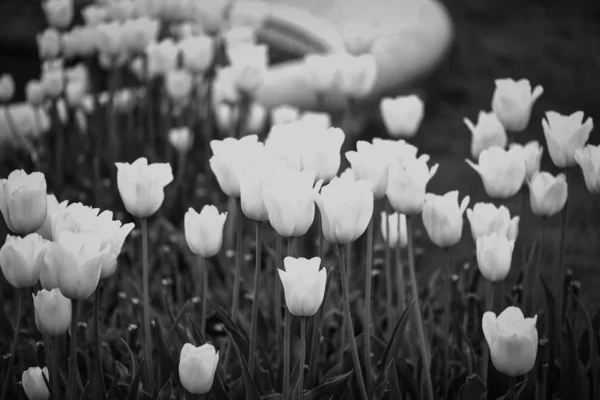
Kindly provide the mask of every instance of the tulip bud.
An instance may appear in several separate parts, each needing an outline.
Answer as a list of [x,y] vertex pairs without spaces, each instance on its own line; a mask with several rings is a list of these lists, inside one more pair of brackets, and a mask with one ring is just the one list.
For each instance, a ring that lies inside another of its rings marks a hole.
[[511,219],[509,211],[505,206],[496,207],[493,203],[476,203],[472,209],[467,209],[466,213],[471,227],[471,231],[474,241],[477,242],[478,238],[496,233],[506,236],[510,240],[515,240],[518,230],[518,223],[520,219],[518,216]]
[[427,164],[429,157],[428,155],[421,155],[418,159],[414,158],[409,158],[402,163],[398,162],[392,162],[389,167],[388,178],[388,183],[386,191],[387,196],[394,210],[406,215],[416,215],[422,212],[425,201],[427,182],[436,174],[438,167],[437,163],[430,169]]
[[299,119],[299,110],[296,108],[284,105],[282,106],[276,107],[271,110],[271,121],[272,125],[285,125],[295,121]]
[[258,89],[262,86],[267,71],[268,61],[268,54],[266,45],[242,44],[238,44],[236,47],[226,49],[232,67],[235,85],[240,92],[253,97]]
[[35,314],[35,323],[40,333],[54,337],[59,336],[66,332],[70,326],[72,315],[72,308],[71,301],[62,295],[59,289],[54,289],[50,291],[44,290],[38,291],[36,295],[32,294],[33,298]]
[[311,259],[302,258],[284,257],[284,266],[285,270],[278,270],[279,276],[283,285],[286,305],[290,313],[295,316],[306,317],[312,316],[317,312],[323,301],[326,285],[327,277],[327,273],[325,268],[320,269],[321,263],[321,258],[315,257]]
[[377,79],[377,66],[375,57],[368,53],[357,56],[348,56],[342,64],[340,72],[340,88],[342,93],[351,98],[361,98],[370,94],[374,87]]
[[495,81],[496,87],[493,95],[492,104],[492,109],[504,126],[507,131],[514,132],[521,132],[528,126],[533,105],[544,92],[543,88],[539,85],[534,88],[532,92],[529,80],[523,79],[516,81],[509,79],[499,79]]
[[46,192],[47,188],[44,173],[36,172],[29,174],[22,170],[13,170],[7,178],[0,181],[0,210],[9,229],[13,232],[24,235],[37,231],[42,225],[46,217],[47,207],[47,199]]
[[497,282],[505,279],[510,270],[513,250],[515,241],[508,239],[506,235],[497,232],[486,236],[481,236],[477,238],[477,259],[479,270],[484,278],[491,282]]
[[[384,241],[388,247],[394,248],[400,245],[400,247],[406,247],[408,235],[407,231],[406,216],[397,212],[389,214],[383,211],[381,213],[381,233]],[[398,233],[398,228],[400,225],[400,236]],[[388,224],[390,232],[387,232]]]
[[561,173],[555,177],[547,172],[538,172],[533,175],[532,180],[528,182],[530,193],[530,202],[532,210],[535,215],[548,217],[556,214],[562,210],[566,203],[568,194],[568,187],[565,175]]
[[365,141],[357,141],[357,151],[352,151],[346,152],[346,157],[350,163],[356,180],[367,180],[373,184],[373,189],[374,199],[377,200],[384,197],[388,186],[388,172],[389,162],[384,158],[382,158],[374,145]]
[[507,135],[504,127],[494,112],[487,113],[482,111],[478,115],[477,125],[474,125],[467,117],[463,120],[471,132],[472,133],[471,150],[472,157],[477,160],[482,151],[492,147],[496,147],[505,148],[508,141]]
[[193,394],[205,394],[211,389],[219,359],[219,354],[211,344],[206,344],[196,347],[191,344],[187,343],[183,347],[180,354],[179,369],[179,375],[182,386],[189,392]]
[[21,378],[24,391],[29,400],[46,400],[49,398],[50,394],[42,373],[48,381],[49,380],[47,367],[42,368],[36,367],[31,367],[24,371]]
[[581,168],[587,188],[590,192],[596,194],[600,193],[600,146],[587,145],[587,146],[581,149],[577,149],[575,152],[575,159]]
[[0,76],[0,103],[8,103],[13,98],[15,90],[15,83],[13,77],[9,74],[4,74]]
[[534,367],[537,354],[538,342],[538,333],[536,327],[537,315],[532,318],[525,318],[522,312],[519,308],[511,306],[505,309],[497,318],[494,312],[485,312],[482,319],[482,327],[484,335],[488,344],[493,365],[500,372],[511,377],[525,375]]
[[325,131],[319,130],[313,130],[305,132],[305,142],[301,149],[302,153],[302,164],[304,169],[310,169],[316,172],[316,179],[328,182],[337,175],[341,160],[340,150],[345,139],[345,133],[339,128],[329,128]]
[[320,94],[324,94],[336,89],[339,85],[341,70],[341,63],[338,56],[334,54],[328,55],[310,55],[305,58],[303,66],[305,70],[305,76],[306,84]]
[[203,73],[209,69],[213,62],[215,54],[213,39],[204,35],[199,35],[201,36],[190,37],[180,42],[178,46],[183,56],[183,65],[192,72],[198,74]]
[[583,124],[584,115],[582,111],[578,111],[568,116],[562,115],[553,111],[546,112],[546,119],[542,120],[543,129],[547,143],[549,153],[554,164],[560,168],[570,167],[576,165],[575,155],[575,151],[584,147],[589,138],[591,130],[593,129],[593,120],[589,116]]
[[459,205],[458,200],[458,191],[451,191],[443,195],[436,195],[428,193],[425,198],[425,202],[422,214],[423,223],[430,239],[436,245],[443,248],[447,248],[456,245],[460,240],[462,234],[463,222],[463,214],[467,207],[470,200],[469,196],[466,196]]
[[410,95],[408,96],[400,96],[393,98],[385,97],[380,102],[380,112],[386,129],[390,135],[395,138],[403,137],[410,138],[414,136],[417,132],[424,116],[424,103],[417,95]]
[[241,207],[244,214],[247,218],[257,221],[264,221],[268,220],[268,214],[263,197],[263,191],[268,177],[276,167],[275,163],[271,162],[264,159],[264,151],[262,151],[263,154],[257,155],[257,159],[250,161],[243,167],[239,175],[240,193]]
[[491,147],[481,152],[478,166],[467,159],[466,162],[481,176],[486,193],[491,197],[496,198],[508,198],[516,194],[522,186],[526,175],[526,164],[521,152],[515,148],[507,151],[499,147]]
[[187,153],[190,149],[193,142],[193,138],[188,127],[181,127],[179,128],[172,128],[169,134],[169,142],[178,152],[183,153]]
[[22,238],[7,235],[4,245],[0,249],[0,267],[5,278],[11,285],[17,289],[31,287],[38,282],[44,261],[44,255],[47,248],[48,242],[36,233],[32,233]]
[[36,80],[32,80],[27,83],[25,90],[25,96],[28,103],[35,107],[41,105],[44,99],[45,94],[44,89],[40,81]]
[[148,164],[147,158],[141,157],[131,164],[127,163],[115,163],[117,170],[117,181],[120,194],[125,207],[130,214],[139,218],[146,218],[154,214],[160,207],[164,200],[164,187],[174,180],[170,164],[166,163],[160,163]]
[[153,42],[148,45],[146,49],[148,76],[151,77],[155,77],[165,75],[170,71],[175,69],[177,67],[178,49],[174,41],[170,39],[166,39],[158,43]]
[[227,216],[227,212],[219,214],[218,209],[212,205],[205,205],[199,214],[194,209],[189,208],[184,217],[184,230],[186,241],[192,252],[205,258],[215,256],[220,250],[222,245],[223,233],[223,229]]
[[329,184],[322,188],[320,193],[315,200],[320,211],[324,238],[331,243],[346,244],[355,240],[364,233],[372,217],[374,201],[371,182],[365,181],[353,181],[334,178]]
[[60,33],[56,29],[52,28],[48,28],[37,36],[37,41],[39,57],[43,60],[48,59],[53,59],[59,56],[61,49],[61,40]]
[[178,103],[185,103],[188,99],[193,88],[193,82],[191,74],[185,70],[172,70],[167,73],[165,83],[166,89],[168,94],[172,100]]
[[45,0],[42,4],[42,8],[45,14],[49,26],[59,29],[65,29],[69,27],[74,17],[74,7],[73,0]]
[[531,179],[534,173],[539,171],[543,150],[537,141],[532,141],[523,146],[512,142],[509,148],[509,151],[518,151],[522,156],[525,161],[526,167],[526,173],[525,180],[528,181]]

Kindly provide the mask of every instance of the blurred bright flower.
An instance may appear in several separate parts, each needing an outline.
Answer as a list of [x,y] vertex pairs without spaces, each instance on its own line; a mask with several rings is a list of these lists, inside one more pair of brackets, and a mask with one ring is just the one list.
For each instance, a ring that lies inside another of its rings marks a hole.
[[[381,213],[381,231],[382,237],[387,246],[394,248],[400,245],[400,247],[406,247],[408,238],[407,233],[406,215],[396,212],[389,214],[383,211]],[[387,227],[389,223],[390,234],[387,233]],[[398,226],[400,223],[400,236],[398,233]]]
[[82,9],[81,13],[86,25],[91,26],[95,26],[106,21],[108,16],[106,7],[99,4],[92,3],[86,6]]
[[266,121],[267,113],[266,109],[260,104],[256,102],[252,102],[249,107],[247,120],[246,127],[247,134],[261,134],[265,126]]
[[415,159],[418,152],[418,150],[415,146],[408,143],[402,139],[397,140],[387,139],[373,138],[372,143],[377,149],[381,156],[387,158],[391,164],[393,162],[402,163],[411,159]]
[[539,172],[541,160],[543,153],[543,149],[537,141],[531,141],[524,145],[525,146],[515,143],[511,143],[509,147],[509,151],[515,149],[521,153],[525,161],[526,165],[526,175],[525,180],[529,181],[535,172]]
[[523,185],[526,174],[526,163],[519,149],[515,148],[508,150],[498,147],[490,147],[480,153],[478,165],[467,159],[465,160],[481,177],[486,193],[493,198],[508,198],[516,194]]
[[565,174],[559,174],[555,177],[547,172],[536,172],[528,183],[530,192],[530,202],[533,213],[538,216],[549,217],[556,214],[562,210],[566,203],[568,195],[568,187]]
[[213,81],[213,103],[216,104],[223,102],[231,104],[236,103],[239,99],[239,94],[235,82],[235,71],[229,66],[217,69],[216,77]]
[[173,128],[171,129],[168,136],[170,144],[180,153],[187,153],[192,146],[193,142],[193,137],[190,131],[189,127],[183,126],[185,127]]
[[178,49],[174,41],[168,38],[161,41],[160,43],[152,42],[146,47],[147,67],[147,73],[149,78],[165,75],[170,71],[175,69],[177,67]]
[[255,135],[249,135],[240,139],[228,138],[221,140],[214,140],[209,143],[214,154],[209,161],[211,169],[215,175],[222,191],[228,196],[233,197],[240,197],[240,186],[239,177],[241,170],[245,163],[254,158],[254,154],[262,148],[263,144],[258,142],[258,137]]
[[590,192],[596,194],[600,193],[600,146],[587,145],[587,146],[581,149],[577,149],[575,152],[575,159],[578,164],[581,167],[587,188]]
[[300,172],[302,168],[302,148],[305,138],[304,126],[297,121],[282,125],[273,125],[270,130],[265,142],[265,148],[267,155],[275,161],[282,162],[289,167]]
[[394,98],[384,97],[380,102],[380,112],[385,126],[390,136],[397,138],[404,137],[409,138],[414,136],[417,132],[424,116],[424,102],[416,95],[410,95],[406,96],[398,96]]
[[18,237],[7,235],[5,242],[0,249],[0,267],[5,278],[11,285],[17,289],[31,287],[37,283],[40,277],[40,273],[44,262],[44,255],[48,246],[48,242],[36,233],[31,233],[24,237]]
[[126,42],[124,40],[125,27],[122,23],[115,21],[100,24],[95,28],[97,34],[95,42],[97,47],[99,63],[105,68],[112,68],[116,66],[121,66],[125,61],[127,55],[125,46]]
[[305,76],[306,84],[320,94],[324,95],[334,90],[338,89],[341,76],[341,63],[338,55],[334,54],[322,55],[315,54],[306,56],[304,60],[303,67],[305,71]]
[[126,52],[136,55],[144,53],[149,45],[155,42],[158,36],[160,26],[159,21],[145,17],[140,17],[138,18],[126,20],[123,25],[121,37],[122,42],[122,46]]
[[264,147],[259,153],[255,154],[256,158],[250,160],[242,167],[238,176],[240,187],[240,193],[241,207],[244,214],[247,218],[257,221],[268,221],[268,212],[263,197],[263,193],[266,183],[278,166],[270,159],[264,155]]
[[476,247],[477,261],[479,270],[484,278],[491,282],[497,282],[505,279],[510,270],[515,240],[509,240],[505,234],[494,232],[489,235],[477,237]]
[[69,27],[74,17],[74,4],[73,0],[44,0],[42,3],[42,8],[45,14],[49,26],[60,29],[65,29]]
[[345,154],[352,168],[356,180],[366,180],[373,183],[373,192],[375,201],[385,196],[388,185],[388,174],[389,162],[379,154],[377,147],[370,143],[365,141],[359,141],[356,143],[357,151],[349,151]]
[[57,29],[52,28],[48,28],[41,33],[37,35],[36,39],[38,48],[38,53],[41,60],[49,59],[53,59],[57,57],[60,53],[61,49],[61,38],[60,34]]
[[429,155],[422,155],[418,158],[408,158],[402,162],[393,162],[389,165],[388,182],[386,192],[388,199],[394,210],[406,215],[414,215],[422,213],[426,196],[426,187],[428,182],[436,174],[438,167],[438,163],[429,169],[427,163],[429,159]]
[[72,305],[70,300],[61,294],[60,290],[55,288],[50,291],[42,289],[34,295],[32,294],[33,298],[35,318],[35,324],[40,333],[48,335],[52,337],[60,336],[68,330],[71,322],[72,314]]
[[309,169],[314,170],[316,174],[315,179],[328,182],[337,175],[340,166],[341,158],[340,151],[345,138],[344,132],[338,128],[329,128],[325,131],[316,129],[304,131],[304,142],[301,147],[302,155],[302,165],[304,169]]
[[498,147],[505,148],[508,141],[507,135],[504,127],[496,115],[492,112],[487,113],[482,111],[478,115],[478,119],[476,125],[467,118],[464,118],[464,122],[472,133],[471,150],[472,157],[477,160],[481,152],[491,147]]
[[295,316],[304,317],[308,317],[312,316],[317,312],[323,301],[326,286],[327,276],[327,272],[325,268],[320,268],[321,264],[321,260],[318,256],[311,259],[301,258],[294,258],[289,256],[284,258],[284,270],[279,269],[278,272],[283,286],[286,305],[290,313]]
[[9,74],[2,74],[0,77],[0,103],[5,103],[9,102],[13,98],[15,90],[15,83],[13,77]]
[[165,79],[165,85],[167,93],[173,101],[179,104],[186,103],[188,100],[193,88],[193,79],[191,74],[187,70],[179,69],[175,69],[167,72]]
[[55,98],[61,95],[64,89],[65,82],[64,72],[61,63],[45,63],[43,67],[41,76],[40,81],[43,87],[45,93],[50,97]]
[[27,83],[25,90],[25,95],[27,102],[33,106],[37,106],[41,105],[44,99],[45,95],[44,88],[39,80],[32,80]]
[[526,129],[529,123],[532,108],[534,104],[544,91],[542,86],[538,85],[532,90],[529,80],[523,79],[516,81],[512,79],[499,79],[494,82],[496,86],[492,100],[492,109],[504,126],[507,131],[514,132],[520,132]]
[[69,82],[65,88],[65,97],[68,104],[71,107],[77,108],[82,106],[87,95],[87,89],[86,85],[80,82]]
[[195,394],[204,394],[210,391],[213,383],[215,372],[217,368],[219,359],[219,354],[211,344],[206,344],[196,347],[187,342],[182,348],[179,360],[179,375],[182,386],[190,393]]
[[363,98],[371,93],[377,81],[377,65],[375,57],[369,53],[356,56],[348,56],[342,63],[339,75],[340,79],[339,83],[341,92],[351,98]]
[[211,257],[217,254],[221,249],[223,237],[223,229],[227,216],[227,212],[219,213],[218,209],[213,205],[205,205],[199,214],[194,209],[189,208],[184,217],[184,230],[186,241],[192,252],[203,257]]
[[98,29],[97,27],[87,26],[77,26],[71,30],[62,34],[61,42],[62,46],[62,54],[64,59],[69,60],[78,57],[87,57],[95,54],[97,49],[99,40]]
[[243,44],[256,44],[256,32],[254,27],[246,25],[240,25],[236,26],[234,25],[225,32],[223,34],[223,39],[227,48],[235,47],[236,45]]
[[236,45],[232,48],[227,48],[227,55],[230,61],[236,88],[242,93],[248,96],[253,97],[257,91],[262,85],[267,71],[268,63],[268,49],[266,45],[258,45],[245,43]]
[[478,238],[496,233],[502,234],[510,240],[516,240],[518,232],[518,224],[521,217],[516,216],[511,219],[509,209],[502,205],[498,207],[491,203],[484,203],[480,202],[475,204],[472,208],[466,210],[467,219],[469,220],[471,231],[474,241],[477,242]]
[[28,399],[29,400],[47,400],[50,396],[48,388],[42,374],[45,376],[46,380],[49,380],[48,370],[46,366],[42,369],[38,367],[31,367],[24,371],[21,378],[23,389]]
[[350,54],[357,55],[363,54],[368,52],[376,34],[376,30],[372,23],[365,21],[346,21],[342,24],[341,33],[346,49]]
[[562,115],[553,111],[546,112],[546,119],[542,120],[543,128],[547,143],[548,151],[554,164],[560,168],[576,166],[575,151],[584,147],[589,139],[590,133],[593,128],[593,121],[590,116],[583,124],[584,112],[578,111],[568,116]]
[[327,129],[332,127],[331,118],[330,114],[323,112],[304,111],[297,120],[304,125],[306,129]]
[[22,170],[14,170],[9,175],[7,179],[0,180],[0,210],[9,229],[13,232],[24,235],[37,231],[43,224],[46,217],[47,209],[47,196],[46,192],[47,188],[46,181],[44,174],[40,172],[35,172],[28,174]]
[[443,195],[436,195],[428,193],[426,196],[422,214],[423,223],[430,239],[434,244],[442,248],[447,248],[456,245],[461,239],[463,224],[463,214],[467,207],[470,200],[469,196],[465,197],[459,205],[458,200],[459,191],[451,191]]
[[198,74],[203,73],[209,69],[213,63],[215,50],[214,47],[213,39],[205,35],[190,36],[177,44],[182,54],[184,67],[194,73]]
[[284,105],[282,106],[276,107],[272,109],[270,114],[271,120],[272,125],[284,125],[295,121],[299,119],[300,114],[298,109],[294,107]]
[[511,306],[505,309],[497,318],[494,312],[485,312],[482,319],[482,329],[490,349],[491,360],[495,368],[500,372],[511,377],[525,375],[534,367],[538,348],[538,333],[536,327],[537,315],[532,318],[525,318],[522,312],[519,308]]

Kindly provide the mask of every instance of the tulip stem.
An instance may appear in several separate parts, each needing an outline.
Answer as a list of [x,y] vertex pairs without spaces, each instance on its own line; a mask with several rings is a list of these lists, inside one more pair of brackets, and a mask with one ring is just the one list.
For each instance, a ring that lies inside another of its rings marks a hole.
[[364,348],[364,362],[366,382],[366,389],[369,396],[372,392],[371,367],[371,319],[372,275],[373,241],[373,219],[371,216],[367,229],[367,243],[365,289],[365,304],[363,330]]
[[300,339],[301,341],[300,357],[299,366],[299,400],[304,400],[304,369],[305,363],[306,341],[306,317],[301,317],[300,323],[301,333]]
[[[363,378],[358,353],[357,346],[354,334],[354,330],[350,310],[348,281],[346,267],[346,257],[344,249],[344,245],[340,245],[339,250],[340,263],[341,281],[343,295],[345,319],[349,339],[354,370],[356,376],[359,389],[361,393],[361,398],[364,400],[368,400],[368,397]],[[346,244],[346,248],[350,247],[350,244]]]
[[[282,267],[283,259],[283,238],[281,235],[277,235],[276,240],[276,246],[275,279],[275,300],[274,304],[275,310],[275,325],[276,341],[278,350],[277,353],[277,358],[280,357],[282,335],[281,334],[282,321],[281,308],[282,307],[281,300],[281,287],[279,274],[279,270],[284,268]],[[280,359],[278,358],[277,361],[277,365],[279,365]]]
[[[526,315],[529,315],[535,305],[533,303],[537,289],[539,278],[540,271],[540,267],[543,251],[543,243],[545,238],[546,224],[546,217],[543,217],[539,231],[538,246],[536,263],[534,264],[534,268],[532,272],[532,282],[530,282],[528,287],[525,287],[526,295],[525,293],[526,304],[525,311]],[[531,290],[529,290],[529,286],[531,286]]]
[[[394,311],[393,300],[392,272],[391,251],[389,238],[390,236],[390,225],[389,218],[390,214],[386,212],[385,217],[385,227],[386,237],[384,237],[385,245],[385,273],[386,295],[387,332],[386,337],[390,335],[393,330]],[[403,310],[397,310],[401,312]]]
[[141,218],[142,246],[143,268],[143,312],[144,334],[144,348],[147,377],[146,383],[150,386],[153,379],[152,348],[150,325],[150,310],[149,287],[149,262],[148,247],[149,243],[147,218]]
[[9,363],[6,373],[6,375],[2,389],[2,393],[1,400],[5,400],[12,378],[12,368],[14,364],[14,360],[16,356],[16,349],[18,342],[19,331],[20,329],[23,311],[23,303],[25,295],[26,289],[17,289],[18,293],[17,317],[15,325],[13,343],[12,341]]
[[78,371],[77,356],[77,314],[79,301],[75,299],[72,299],[72,314],[70,334],[70,347],[69,358],[70,362],[66,398],[69,399],[74,399],[78,397],[76,392],[77,390],[77,377],[76,375]]
[[[490,351],[489,346],[485,343],[483,350],[483,357],[481,367],[481,375],[485,385],[487,389],[488,386],[488,372]],[[490,281],[486,281],[487,285],[486,302],[484,312],[489,311],[493,312],[494,308],[494,299],[495,287],[494,283]]]
[[241,276],[241,271],[243,259],[243,238],[242,234],[243,228],[243,215],[241,207],[241,201],[238,197],[237,201],[236,230],[236,242],[235,265],[233,293],[231,316],[234,323],[237,321],[237,317],[239,305],[239,295]]
[[425,400],[434,400],[434,393],[431,376],[430,367],[430,356],[425,335],[424,327],[420,304],[418,285],[416,275],[413,240],[412,223],[412,216],[407,215],[406,219],[407,225],[407,239],[408,257],[409,271],[411,283],[412,298],[415,304],[415,320],[417,327],[419,338],[419,342],[423,364],[423,368],[425,376],[426,394]]
[[207,305],[208,287],[208,276],[207,263],[205,257],[200,257],[200,267],[202,275],[202,280],[203,284],[202,295],[201,333],[206,340],[206,327],[207,309],[208,303]]
[[452,299],[451,278],[451,261],[449,248],[445,248],[446,261],[445,270],[445,290],[447,297],[444,306],[444,331],[445,337],[443,351],[444,357],[443,380],[443,398],[446,400],[449,398],[449,372],[450,352],[450,348],[449,344],[450,340],[450,325]]
[[283,373],[283,381],[282,400],[286,400],[289,399],[289,392],[290,370],[290,352],[291,330],[291,318],[290,313],[288,308],[286,306],[285,310],[284,333],[284,338]]
[[54,355],[52,350],[51,339],[49,335],[44,333],[42,335],[44,350],[45,361],[47,366],[49,375],[51,389],[52,398],[56,399],[58,396],[56,393],[57,385],[57,381],[55,380],[56,372],[54,360]]
[[262,242],[262,221],[256,221],[255,226],[256,243],[255,246],[255,264],[254,287],[251,326],[250,341],[249,354],[249,372],[252,377],[254,374],[254,369],[256,362],[256,347],[257,335],[258,315],[260,288],[260,284],[261,266],[262,262],[261,257],[262,245],[261,240]]
[[[566,263],[564,262],[564,258],[566,247],[566,233],[568,224],[569,204],[568,195],[562,213],[559,254],[558,263],[558,274],[556,284],[557,307],[558,315],[557,323],[555,325],[555,340],[554,347],[555,351],[554,353],[557,357],[560,353],[560,342],[562,322],[565,311],[565,294],[566,290],[564,285],[566,272]],[[565,172],[567,179],[569,179],[569,173],[571,169],[567,168]]]
[[[309,364],[309,370],[308,387],[312,387],[314,384],[318,374],[320,338],[321,338],[321,329],[320,327],[323,307],[320,307],[316,314],[314,315],[311,339],[311,344]],[[318,257],[323,261],[324,249],[324,242],[323,233],[321,225],[321,219],[319,215],[317,215],[318,239]]]
[[102,365],[101,349],[99,322],[100,296],[100,286],[99,284],[95,292],[94,299],[94,340],[96,355],[96,372],[98,375],[98,379],[100,384],[98,388],[101,391],[100,396],[104,399],[106,391],[103,372]]
[[401,246],[401,239],[402,235],[401,228],[401,216],[399,212],[397,215],[397,230],[398,240],[397,245],[395,250],[396,262],[396,274],[398,290],[398,298],[399,313],[400,315],[406,306],[406,292],[404,274],[404,269],[402,261]]
[[516,377],[511,377],[513,376],[509,377],[509,400],[515,400],[516,398]]

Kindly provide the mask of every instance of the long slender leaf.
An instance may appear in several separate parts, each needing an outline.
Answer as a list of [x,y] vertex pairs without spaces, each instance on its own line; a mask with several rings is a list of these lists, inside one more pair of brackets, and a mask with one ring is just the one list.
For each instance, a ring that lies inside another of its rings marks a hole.
[[244,383],[246,395],[246,400],[260,400],[261,398],[260,394],[257,388],[255,383],[250,374],[247,363],[245,359],[233,337],[230,331],[226,328],[224,328],[226,333],[230,337],[232,345],[239,358],[242,371],[242,375]]
[[145,359],[142,359],[139,365],[139,367],[134,376],[131,383],[128,393],[126,397],[126,400],[137,400],[138,398],[139,387],[139,383],[141,375],[141,371],[143,370],[144,360]]
[[384,372],[387,368],[387,366],[390,361],[390,357],[393,357],[397,353],[397,349],[401,341],[395,339],[399,336],[402,336],[404,332],[409,319],[408,318],[409,314],[410,316],[409,310],[412,310],[414,303],[414,299],[403,311],[395,326],[389,341],[387,345],[382,354],[381,358],[379,362],[379,366]]
[[131,362],[131,373],[130,371],[131,376],[137,375],[136,374],[136,369],[137,371],[136,365],[136,361],[135,356],[133,352],[126,341],[125,340],[121,338],[121,341],[125,346],[129,354],[129,355]]
[[589,386],[583,368],[581,361],[579,359],[574,335],[572,325],[568,317],[564,317],[566,329],[566,341],[567,351],[562,353],[566,359],[561,356],[561,370],[560,389],[561,397],[565,399],[576,400],[587,400],[589,397]]
[[155,323],[154,328],[156,348],[157,348],[159,356],[159,379],[157,383],[157,389],[160,389],[169,379],[172,373],[176,366],[173,360],[170,352],[166,344],[165,340],[163,336],[163,331],[162,327],[158,318],[154,318]]
[[247,337],[243,334],[241,329],[238,324],[234,323],[231,319],[226,311],[221,307],[207,298],[208,302],[213,308],[222,322],[225,328],[229,333],[232,337],[238,347],[239,347],[243,354],[248,354],[249,350],[249,345]]
[[459,388],[457,396],[457,400],[481,400],[486,397],[487,391],[485,385],[481,379],[477,374],[473,374],[468,376],[464,384]]
[[[167,341],[168,342],[173,331],[177,331],[181,338],[180,332],[181,330],[179,327],[179,323],[184,314],[184,313],[188,308],[192,301],[188,300],[183,306],[179,312],[176,317],[173,318],[173,316],[170,312],[169,315],[171,319],[171,325],[165,337],[165,341]],[[185,333],[183,334],[187,337]]]
[[350,371],[346,373],[332,378],[326,381],[320,385],[304,394],[304,400],[317,400],[326,395],[333,395],[335,398],[339,398],[339,396],[345,387],[348,381],[352,375],[354,371]]

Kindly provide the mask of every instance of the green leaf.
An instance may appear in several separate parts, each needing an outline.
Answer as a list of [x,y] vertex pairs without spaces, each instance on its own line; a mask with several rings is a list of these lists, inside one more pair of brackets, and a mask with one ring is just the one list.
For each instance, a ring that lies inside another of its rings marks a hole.
[[546,282],[542,276],[540,276],[540,279],[545,297],[547,307],[546,320],[546,329],[548,330],[545,334],[549,341],[550,345],[556,348],[553,344],[556,340],[560,340],[560,338],[555,338],[555,328],[557,323],[556,312],[556,301],[551,291]]
[[242,371],[242,375],[245,388],[246,396],[246,400],[260,400],[261,398],[260,394],[252,378],[248,369],[247,363],[237,344],[233,338],[232,334],[227,328],[223,328],[231,340],[232,345],[239,358]]
[[[515,385],[515,399],[521,399],[525,400],[526,399],[530,397],[524,397],[525,389],[528,385],[527,385],[529,381],[528,379],[524,379],[523,381],[519,382]],[[511,393],[507,392],[506,394],[496,399],[499,400],[511,400],[509,394]]]
[[90,382],[88,381],[85,385],[82,391],[80,398],[80,400],[86,400],[88,397],[88,392],[90,389]]
[[138,400],[139,384],[140,378],[144,363],[144,359],[142,359],[136,372],[132,380],[128,393],[126,397],[126,400]]
[[224,327],[229,333],[236,344],[239,347],[242,354],[249,354],[249,345],[247,337],[243,333],[238,324],[234,323],[234,322],[229,316],[227,312],[221,307],[207,298],[208,302],[213,308],[223,323]]
[[179,323],[185,312],[191,303],[189,299],[183,306],[175,318],[170,311],[169,307],[166,308],[169,310],[169,316],[171,320],[171,325],[165,337],[165,341],[168,342],[170,338],[173,331],[176,331],[181,340],[185,343],[189,342],[189,338],[184,330],[179,327]]
[[398,377],[398,373],[395,366],[396,362],[392,361],[386,371],[386,378],[390,385],[390,398],[396,400],[402,400],[403,398]]
[[167,381],[162,387],[158,393],[157,397],[156,395],[156,400],[171,400],[173,396],[173,390],[172,383],[171,379],[168,379]]
[[154,330],[156,346],[159,356],[159,380],[157,383],[157,389],[163,386],[170,378],[171,374],[176,367],[169,350],[164,340],[162,327],[158,319],[159,318],[154,318]]
[[114,375],[113,380],[109,389],[106,396],[106,400],[110,400],[115,398],[117,389],[118,389],[118,384],[120,377],[118,371],[115,376]]
[[414,303],[414,299],[403,311],[395,326],[389,341],[386,347],[383,352],[380,360],[378,365],[383,371],[387,370],[388,363],[390,362],[390,357],[396,357],[398,347],[402,341],[400,340],[396,340],[397,337],[403,336],[406,326],[408,322],[409,310],[412,310]]
[[[598,354],[598,344],[596,340],[597,337],[595,333],[596,331],[594,328],[591,317],[577,296],[570,297],[575,301],[579,309],[582,313],[587,326],[587,332],[588,346],[587,353],[588,357],[587,366],[592,372],[592,376],[595,378],[600,370],[600,357]],[[600,382],[595,382],[594,389],[597,389],[597,387]]]
[[132,376],[136,375],[136,361],[135,356],[133,352],[126,341],[125,340],[121,338],[121,341],[125,346],[129,354],[129,355],[131,362],[131,367],[129,373]]
[[560,363],[561,367],[560,386],[561,397],[565,399],[576,400],[587,400],[589,397],[589,384],[582,364],[578,357],[577,348],[572,325],[568,317],[565,317],[566,335],[566,341],[567,351],[562,353]]
[[458,389],[457,399],[462,400],[481,400],[486,397],[487,391],[485,385],[481,379],[477,374],[473,374],[468,376],[465,383]]
[[319,386],[309,391],[304,394],[304,400],[317,400],[326,395],[329,396],[333,395],[334,397],[339,396],[344,389],[349,379],[352,375],[354,371],[350,371],[346,373],[332,378],[326,381]]

